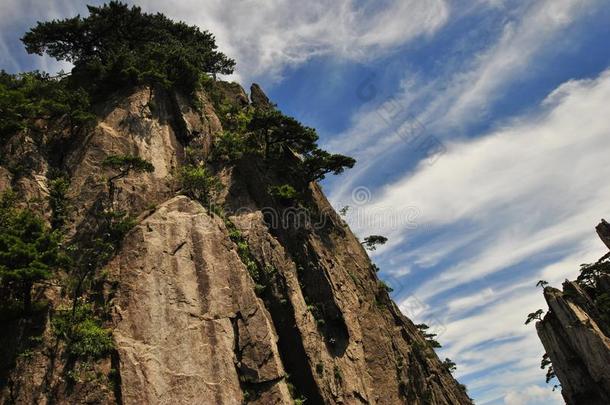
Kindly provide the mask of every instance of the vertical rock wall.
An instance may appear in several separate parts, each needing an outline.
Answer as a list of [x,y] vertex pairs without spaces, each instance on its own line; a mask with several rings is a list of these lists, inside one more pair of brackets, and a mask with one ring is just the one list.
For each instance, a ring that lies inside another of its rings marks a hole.
[[[95,208],[107,191],[101,163],[109,155],[132,154],[152,162],[154,173],[130,175],[120,181],[117,203],[138,218],[139,224],[129,233],[112,261],[103,270],[109,278],[104,300],[111,309],[116,355],[105,367],[119,374],[115,390],[99,389],[94,397],[67,390],[61,375],[49,372],[56,365],[41,348],[10,373],[1,397],[4,402],[81,403],[87,398],[98,398],[97,402],[135,404],[241,404],[289,404],[306,399],[308,404],[471,404],[463,387],[448,372],[412,322],[401,314],[380,284],[364,249],[315,184],[304,184],[303,204],[314,222],[283,224],[269,215],[284,215],[290,207],[268,195],[268,186],[285,182],[282,165],[299,158],[289,155],[275,166],[252,156],[235,165],[214,167],[225,188],[214,204],[227,213],[222,215],[180,194],[175,174],[184,162],[185,146],[197,145],[209,154],[214,135],[223,130],[210,96],[200,93],[201,107],[192,109],[184,97],[159,89],[140,88],[125,97],[118,96],[98,108],[99,122],[95,129],[65,153],[65,168],[70,173],[71,237],[83,237],[90,225]],[[249,104],[244,91],[236,84],[218,83],[226,101],[239,108]],[[251,265],[240,258],[234,232],[239,232],[266,284],[258,285],[252,277]],[[257,103],[269,102],[258,86],[254,92]],[[0,169],[0,186],[13,180]],[[48,349],[54,343],[50,335],[43,346]],[[29,374],[31,383],[16,384]],[[52,298],[53,306],[66,298]],[[47,191],[41,185],[37,190],[44,195]]]
[[555,372],[561,384],[561,390],[566,403],[576,405],[584,404],[599,405],[610,403],[610,337],[591,298],[576,282],[565,281],[562,291],[549,287],[545,288],[543,293],[550,309],[542,320],[536,324],[538,334],[552,363]]

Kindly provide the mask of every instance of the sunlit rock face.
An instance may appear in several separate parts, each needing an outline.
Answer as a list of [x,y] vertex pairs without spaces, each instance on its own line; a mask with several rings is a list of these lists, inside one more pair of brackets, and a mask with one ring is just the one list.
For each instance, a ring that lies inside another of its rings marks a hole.
[[[162,89],[142,87],[96,106],[97,126],[63,152],[62,162],[71,179],[68,194],[71,218],[67,238],[84,238],[95,219],[96,207],[108,192],[106,180],[110,173],[101,164],[110,155],[135,155],[154,164],[152,173],[133,173],[118,181],[116,204],[138,220],[102,271],[106,276],[98,299],[108,310],[107,326],[111,328],[116,352],[96,364],[101,375],[91,380],[67,381],[61,345],[57,346],[47,317],[39,321],[44,338],[39,349],[3,371],[1,401],[21,403],[228,404],[291,404],[306,399],[307,404],[471,404],[470,398],[438,358],[416,326],[401,314],[378,279],[364,248],[331,206],[318,186],[301,179],[288,180],[302,183],[301,205],[308,209],[300,212],[269,194],[269,186],[286,183],[287,168],[300,158],[289,151],[274,165],[251,155],[231,164],[215,163],[212,168],[222,185],[221,191],[205,206],[183,194],[176,176],[185,164],[188,147],[197,146],[205,156],[213,152],[214,138],[222,132],[222,113],[209,94],[200,91],[196,109],[184,95]],[[24,196],[48,196],[45,161],[35,150],[27,149],[36,169],[19,184],[0,166],[0,190],[11,185]],[[218,83],[224,102],[237,109],[252,105],[243,89],[237,84]],[[69,296],[58,287],[46,292],[51,309],[69,303]],[[272,106],[259,86],[252,87],[252,102],[260,108]],[[582,339],[593,346],[594,338],[585,334]],[[48,207],[43,204],[38,209],[48,217]],[[253,266],[260,272],[258,281],[253,277]],[[3,339],[12,340],[12,331]]]

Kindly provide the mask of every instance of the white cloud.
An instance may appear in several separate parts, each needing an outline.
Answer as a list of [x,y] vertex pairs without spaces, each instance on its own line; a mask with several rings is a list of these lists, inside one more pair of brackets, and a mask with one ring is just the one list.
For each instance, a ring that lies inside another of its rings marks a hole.
[[[534,389],[517,394],[515,387],[528,385],[544,377],[538,365],[543,350],[532,326],[522,325],[528,312],[546,307],[540,290],[534,287],[537,280],[544,279],[556,285],[577,275],[580,263],[594,261],[607,251],[595,234],[594,227],[599,219],[609,213],[610,190],[605,185],[610,175],[610,168],[606,163],[610,148],[610,69],[594,79],[570,81],[556,89],[542,104],[542,110],[537,115],[515,120],[504,127],[477,140],[452,144],[446,155],[433,166],[422,165],[411,175],[384,188],[379,198],[370,205],[372,210],[377,205],[397,209],[405,204],[421,208],[420,223],[427,229],[437,229],[439,235],[429,243],[436,249],[417,249],[415,258],[423,254],[417,250],[440,253],[432,259],[433,264],[452,257],[453,265],[430,278],[416,290],[415,295],[424,302],[415,320],[424,322],[431,312],[443,315],[446,329],[439,339],[447,345],[442,354],[458,362],[458,375],[465,377],[501,366],[500,370],[477,377],[471,388],[479,391],[486,402],[506,398],[507,403],[544,403],[547,397],[536,398],[540,390]],[[536,257],[548,264],[517,275],[505,273],[480,291],[459,290],[470,283]],[[450,290],[455,294],[448,302],[441,294]],[[554,260],[550,252],[565,252],[562,258]],[[399,239],[404,236],[393,228],[388,233]],[[409,298],[400,306],[405,308],[412,304]],[[459,246],[460,256],[455,255],[455,246]]]
[[[498,90],[506,87],[516,77],[521,75],[531,68],[530,62],[534,56],[544,49],[558,33],[591,10],[592,5],[599,4],[598,0],[548,0],[534,2],[531,7],[524,9],[522,18],[518,21],[508,21],[505,25],[501,36],[494,46],[480,55],[475,69],[463,75],[453,89],[451,105],[441,121],[443,126],[458,127],[481,117],[490,101]],[[438,116],[435,110],[428,112],[429,116]]]
[[221,49],[237,60],[238,74],[247,80],[259,76],[280,76],[286,67],[299,65],[315,56],[323,55],[360,60],[364,60],[378,56],[388,50],[419,37],[431,34],[444,25],[449,15],[449,6],[445,0],[388,0],[384,1],[326,0],[299,2],[284,0],[249,0],[230,2],[220,0],[200,1],[190,0],[173,3],[156,0],[137,2],[148,10],[162,11],[168,15],[208,29],[215,34]]
[[[20,39],[30,27],[34,26],[36,22],[68,17],[81,13],[85,10],[84,3],[71,0],[56,0],[52,1],[32,0],[2,0],[0,4],[0,25],[2,29],[0,33],[0,56],[3,60],[3,67],[12,72],[19,72],[25,69],[20,63],[15,50],[21,47]],[[59,62],[47,56],[30,55],[33,68],[53,73],[63,69],[68,71],[72,65],[65,62]],[[22,57],[26,55],[25,50],[19,50]],[[10,48],[8,44],[14,45]]]
[[[324,55],[355,60],[366,60],[377,57],[392,49],[415,39],[432,34],[444,25],[449,17],[450,10],[447,0],[388,0],[381,2],[370,0],[321,0],[302,2],[283,0],[247,0],[228,2],[224,0],[185,0],[174,2],[155,0],[129,1],[150,12],[162,12],[172,18],[182,20],[208,30],[215,34],[221,50],[237,60],[237,73],[233,78],[249,81],[257,77],[279,78],[287,67],[295,67],[316,56]],[[87,15],[84,3],[74,0],[59,0],[52,2],[33,0],[5,0],[0,3],[0,19],[4,33],[12,30],[13,25],[25,22],[32,25],[37,20],[70,17],[78,13]],[[5,58],[9,57],[5,47],[0,46],[0,54]],[[12,33],[10,40],[15,41],[21,33],[17,36]],[[103,1],[91,1],[96,5]]]
[[518,391],[510,391],[505,397],[503,402],[507,405],[549,405],[553,403],[560,404],[564,403],[558,397],[557,395],[547,389],[544,389],[538,386],[530,386],[525,389]]
[[485,289],[472,295],[458,298],[451,301],[447,304],[449,312],[453,312],[466,309],[470,309],[476,305],[478,306],[483,305],[497,296],[495,291],[491,288],[485,288]]
[[562,403],[559,392],[552,393],[550,386],[544,385],[544,372],[539,367],[541,356],[544,350],[536,335],[533,325],[524,325],[525,315],[539,308],[547,308],[540,290],[534,286],[537,280],[544,279],[557,287],[566,278],[574,278],[581,263],[589,262],[600,256],[604,248],[595,236],[576,243],[576,252],[556,262],[551,263],[541,268],[533,268],[530,276],[521,280],[505,279],[473,293],[462,294],[450,300],[432,305],[416,300],[413,295],[401,303],[401,308],[417,322],[428,322],[441,314],[444,328],[438,340],[446,346],[440,352],[441,357],[449,357],[458,363],[457,377],[467,383],[471,392],[477,392],[477,404],[496,404],[505,397],[515,401],[521,398],[527,404],[538,404],[534,398],[516,396],[515,392],[527,391],[532,383],[538,382],[544,387],[538,391],[547,393],[544,404]]
[[[378,211],[378,207],[391,207],[398,209],[406,204],[421,209],[420,223],[436,227],[470,223],[479,238],[469,246],[473,251],[469,260],[458,262],[440,276],[421,286],[417,295],[426,298],[515,264],[549,248],[576,243],[587,237],[594,238],[593,226],[606,211],[610,191],[602,186],[610,174],[610,167],[604,163],[610,150],[610,124],[606,118],[610,113],[610,70],[595,80],[570,82],[558,89],[545,104],[548,111],[535,118],[514,121],[511,126],[472,142],[456,143],[450,146],[448,153],[433,166],[422,166],[415,174],[384,188],[379,198],[369,205],[369,210]],[[378,230],[382,234],[397,240],[404,238],[405,230],[392,228]],[[455,244],[454,235],[444,235],[433,243]],[[470,233],[460,233],[459,239],[468,238]]]
[[[404,81],[398,84],[396,95],[376,98],[355,115],[351,128],[331,140],[327,145],[329,149],[355,156],[360,163],[346,176],[333,192],[332,201],[342,201],[348,198],[350,190],[362,179],[369,175],[372,168],[377,167],[383,162],[384,156],[395,148],[404,147],[404,142],[396,133],[397,128],[411,123],[414,118],[424,126],[426,133],[439,137],[454,136],[472,123],[485,118],[488,108],[514,83],[522,80],[535,70],[535,60],[546,54],[560,53],[563,45],[561,34],[569,27],[595,12],[598,7],[604,3],[600,0],[544,0],[519,3],[507,17],[497,37],[486,47],[475,55],[464,58],[462,54],[455,60],[445,60],[446,72],[426,81],[412,72],[406,72]],[[498,7],[498,2],[485,2],[481,6]],[[388,105],[394,109],[391,114],[387,112]]]

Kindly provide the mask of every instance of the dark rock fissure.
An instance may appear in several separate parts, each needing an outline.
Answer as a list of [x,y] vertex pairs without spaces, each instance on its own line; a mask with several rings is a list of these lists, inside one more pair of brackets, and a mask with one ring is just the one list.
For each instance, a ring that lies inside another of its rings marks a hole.
[[[291,376],[291,380],[298,394],[304,395],[311,404],[323,404],[324,402],[308,361],[308,357],[297,329],[293,306],[281,302],[287,298],[286,283],[282,275],[278,273],[277,277],[281,277],[281,281],[276,279],[276,283],[272,286],[278,293],[266,293],[263,297],[263,303],[271,316],[278,338],[278,349],[285,371]],[[259,391],[265,388],[257,384],[246,382],[245,388],[254,388]],[[236,329],[237,317],[233,322]],[[261,263],[257,263],[259,268],[263,267]],[[239,332],[235,331],[237,337]]]
[[117,405],[121,405],[123,404],[121,388],[122,383],[121,378],[120,360],[118,352],[114,350],[111,355],[111,366],[115,373],[111,376],[113,383],[113,390]]
[[[315,264],[321,262],[308,238],[317,236],[310,226],[314,213],[313,209],[305,211],[306,218],[285,215],[285,211],[273,210],[263,210],[265,221],[272,235],[277,238],[291,256],[294,262],[301,266],[297,270],[297,275],[307,304],[319,308],[319,315],[324,322],[319,324],[319,331],[323,336],[329,351],[333,356],[339,357],[343,355],[349,343],[349,333],[342,312],[334,300],[334,294],[331,284],[322,267]],[[259,207],[271,207],[275,206],[261,185],[270,183],[269,177],[274,173],[265,174],[255,162],[249,160],[240,162],[238,169],[238,177],[245,179],[248,192],[255,200]],[[306,231],[315,234],[309,237]]]
[[[278,350],[286,372],[290,375],[292,383],[298,392],[307,398],[307,402],[313,404],[323,404],[324,401],[320,393],[319,387],[315,381],[301,337],[296,325],[296,321],[293,309],[291,305],[282,304],[277,298],[273,298],[269,301],[265,300],[265,305],[271,316],[276,331],[278,335]],[[287,296],[286,291],[283,292]]]

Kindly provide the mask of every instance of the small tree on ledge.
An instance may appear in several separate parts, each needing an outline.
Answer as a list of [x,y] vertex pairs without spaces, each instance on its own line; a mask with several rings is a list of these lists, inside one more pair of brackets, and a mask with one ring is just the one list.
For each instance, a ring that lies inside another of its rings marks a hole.
[[352,168],[356,162],[354,158],[338,154],[332,154],[320,149],[315,149],[310,155],[305,158],[303,163],[307,177],[309,181],[318,181],[324,179],[327,174],[331,173],[335,175],[342,173],[347,168]]
[[115,181],[125,177],[131,172],[136,172],[140,173],[149,172],[149,173],[154,171],[154,166],[149,162],[136,156],[130,155],[110,155],[102,162],[102,166],[116,170],[118,173],[107,180],[109,193],[108,195],[111,208],[114,204],[114,200],[116,188]]
[[386,243],[388,239],[386,237],[379,235],[371,235],[367,237],[366,237],[362,243],[365,247],[367,249],[372,251],[376,250],[376,249],[378,245],[382,245]]
[[524,325],[526,325],[530,323],[535,320],[542,320],[542,316],[544,313],[545,312],[541,309],[536,310],[536,311],[529,314],[528,315]]
[[453,373],[457,368],[456,363],[451,360],[452,359],[446,358],[445,359],[442,363],[443,366],[448,372]]
[[63,257],[59,248],[60,238],[59,233],[53,232],[42,219],[30,211],[14,208],[14,200],[11,194],[5,193],[0,196],[0,309],[10,309],[14,302],[21,303],[23,311],[27,314],[31,312],[32,306],[31,290],[34,284],[51,277],[54,268],[59,265]]
[[440,348],[443,346],[435,339],[437,335],[433,333],[429,333],[428,331],[430,327],[427,324],[423,323],[421,324],[417,324],[415,325],[420,331],[423,335],[426,340],[430,345],[433,348]]

